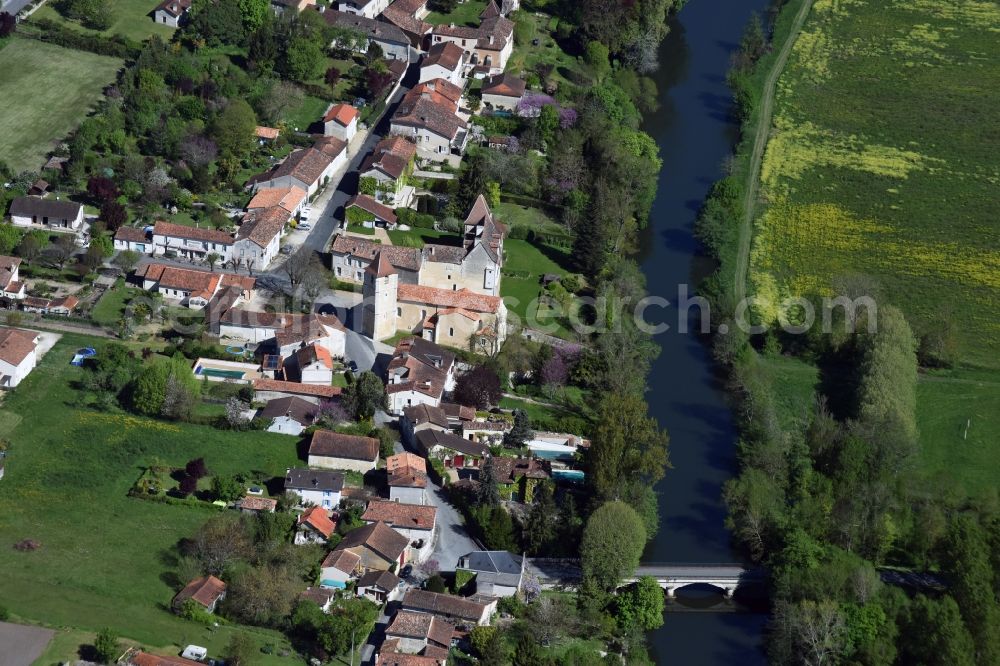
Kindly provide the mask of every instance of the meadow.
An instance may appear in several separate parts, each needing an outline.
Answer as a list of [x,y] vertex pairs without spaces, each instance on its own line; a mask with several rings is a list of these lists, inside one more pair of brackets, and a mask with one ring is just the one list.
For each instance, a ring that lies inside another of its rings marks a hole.
[[1000,23],[1000,5],[981,0],[942,4],[925,0],[817,0],[778,83],[774,121],[761,172],[763,211],[755,223],[750,275],[752,291],[774,303],[788,295],[830,294],[838,277],[858,273],[869,275],[880,285],[882,298],[903,308],[918,335],[948,322],[953,326],[963,363],[1000,369],[1000,321],[995,314],[1000,295],[1000,197],[996,196],[1000,175],[996,154],[1000,147],[1000,88],[988,82],[1000,80],[1000,60],[996,55],[996,32]]
[[158,4],[155,0],[108,0],[112,19],[110,26],[105,31],[97,31],[84,27],[78,22],[64,18],[55,8],[51,2],[45,4],[31,16],[36,19],[48,19],[62,23],[80,31],[93,34],[120,35],[138,41],[142,41],[153,34],[169,41],[177,29],[155,23],[151,13]]
[[123,63],[118,59],[64,48],[30,39],[13,38],[0,51],[0,97],[9,101],[0,106],[0,126],[4,130],[0,137],[0,158],[15,172],[40,169],[52,148],[75,128],[102,96],[104,87],[113,82]]
[[[183,466],[191,458],[203,457],[212,472],[223,474],[247,473],[265,480],[283,474],[287,467],[299,463],[296,438],[261,432],[237,433],[198,425],[143,418],[124,413],[100,412],[87,408],[87,395],[76,388],[85,370],[68,364],[74,350],[84,346],[100,347],[105,340],[66,334],[0,408],[0,435],[10,443],[5,475],[0,485],[0,598],[15,620],[39,623],[65,631],[46,656],[50,661],[70,659],[78,640],[109,625],[126,640],[173,654],[176,647],[195,643],[218,655],[235,631],[247,631],[259,646],[274,645],[275,655],[258,654],[260,666],[302,663],[293,656],[281,657],[276,653],[289,644],[278,632],[229,625],[208,627],[176,617],[167,609],[179,583],[173,570],[174,548],[180,539],[191,535],[219,509],[199,503],[169,504],[130,498],[126,493],[147,465]],[[39,549],[28,552],[15,551],[13,545],[27,538],[39,542]]]

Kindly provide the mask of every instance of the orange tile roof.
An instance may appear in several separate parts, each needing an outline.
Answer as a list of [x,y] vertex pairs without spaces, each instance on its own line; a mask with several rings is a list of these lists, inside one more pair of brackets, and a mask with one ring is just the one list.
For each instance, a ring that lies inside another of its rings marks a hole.
[[333,369],[333,360],[329,351],[324,347],[315,344],[311,344],[301,349],[296,352],[296,358],[300,366],[307,365],[315,361],[320,361],[326,368]]
[[306,191],[296,186],[282,188],[263,188],[258,191],[247,205],[247,209],[268,208],[272,206],[279,206],[290,213],[300,205],[307,195]]
[[35,341],[38,334],[31,331],[4,327],[0,327],[0,360],[14,366],[19,365],[36,347]]
[[255,135],[260,138],[272,140],[278,138],[280,133],[279,129],[262,126],[257,126],[255,130]]
[[276,509],[277,503],[275,499],[246,495],[240,502],[240,508],[245,510],[262,511],[272,512]]
[[226,583],[214,576],[209,575],[197,578],[188,583],[174,598],[173,602],[175,606],[179,606],[189,599],[193,600],[206,608],[210,607],[224,595],[227,587]]
[[256,379],[253,383],[253,387],[255,391],[262,391],[281,392],[293,394],[299,394],[332,398],[340,395],[342,391],[340,387],[316,385],[302,384],[294,382],[266,379]]
[[391,456],[386,459],[386,471],[392,472],[400,468],[408,467],[417,469],[426,472],[426,461],[421,457],[413,453],[405,452]]
[[466,289],[455,290],[441,289],[428,286],[405,284],[399,284],[397,291],[398,300],[408,302],[426,304],[444,308],[460,308],[471,312],[488,313],[498,313],[502,302],[501,297],[472,292]]
[[141,651],[137,651],[129,657],[127,663],[133,666],[203,666],[202,662],[198,662],[181,657],[156,655]]
[[396,528],[430,530],[434,527],[437,511],[436,507],[429,505],[422,505],[406,504],[394,501],[376,500],[370,502],[361,519],[370,522],[382,522]]
[[358,111],[354,107],[344,103],[340,103],[331,107],[324,116],[323,121],[328,122],[333,120],[346,128],[358,115]]
[[299,525],[308,525],[317,531],[325,537],[329,538],[336,528],[336,524],[328,515],[325,509],[317,506],[311,508],[299,517],[298,522]]
[[235,241],[229,233],[212,229],[199,228],[176,224],[164,221],[157,221],[154,226],[153,234],[158,235],[196,240],[226,245],[231,245]]

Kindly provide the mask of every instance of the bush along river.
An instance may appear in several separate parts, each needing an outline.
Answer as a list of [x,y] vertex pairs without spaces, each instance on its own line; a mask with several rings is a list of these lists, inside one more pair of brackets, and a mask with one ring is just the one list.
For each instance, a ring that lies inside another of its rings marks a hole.
[[[707,345],[696,335],[701,317],[696,307],[677,309],[679,288],[693,295],[699,275],[700,247],[692,232],[697,213],[712,183],[722,176],[723,165],[738,138],[738,126],[731,114],[731,95],[725,81],[731,58],[753,11],[764,13],[768,0],[691,0],[671,22],[671,30],[660,49],[660,68],[654,76],[659,87],[660,109],[646,117],[644,129],[657,141],[663,163],[642,262],[649,294],[669,300],[670,305],[659,312],[671,329],[655,337],[663,349],[650,374],[648,400],[651,412],[669,432],[672,468],[657,487],[660,497],[660,531],[645,553],[644,562],[729,563],[740,561],[724,523],[726,511],[721,495],[723,484],[735,474],[737,434],[721,383]],[[683,587],[669,603],[664,626],[650,635],[650,646],[657,663],[764,665],[763,634],[767,614],[741,601],[740,591],[733,600],[723,598],[717,589],[704,586]],[[679,333],[679,315],[692,322],[689,333]]]

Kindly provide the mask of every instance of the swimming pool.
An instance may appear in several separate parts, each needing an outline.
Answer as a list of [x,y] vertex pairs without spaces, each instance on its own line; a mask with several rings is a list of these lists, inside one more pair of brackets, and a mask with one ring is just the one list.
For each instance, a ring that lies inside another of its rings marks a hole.
[[582,483],[585,479],[585,473],[581,470],[560,470],[552,470],[552,477],[557,480],[564,480],[576,483]]
[[239,370],[226,370],[200,367],[196,369],[195,374],[211,377],[217,377],[238,379],[242,379],[246,375],[245,371]]

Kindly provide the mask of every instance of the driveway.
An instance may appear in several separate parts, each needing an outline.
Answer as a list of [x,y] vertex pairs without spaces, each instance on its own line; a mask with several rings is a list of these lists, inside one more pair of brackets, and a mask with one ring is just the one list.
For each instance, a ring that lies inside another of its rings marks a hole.
[[55,631],[38,627],[19,625],[0,621],[0,666],[31,666],[41,655],[55,634]]
[[480,550],[480,546],[470,537],[466,529],[461,515],[455,507],[448,503],[441,488],[428,480],[428,486],[426,490],[429,504],[437,506],[437,522],[438,528],[432,557],[438,561],[440,569],[444,571],[453,571],[456,567],[460,557],[472,551]]

